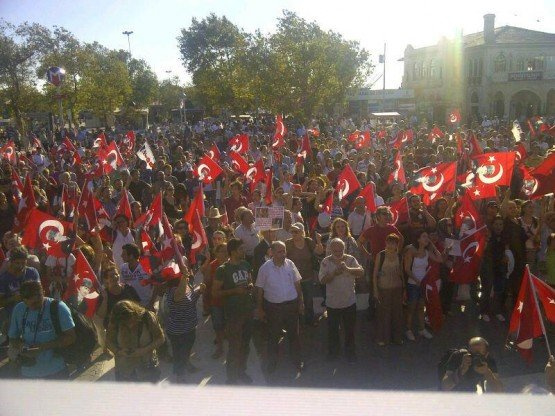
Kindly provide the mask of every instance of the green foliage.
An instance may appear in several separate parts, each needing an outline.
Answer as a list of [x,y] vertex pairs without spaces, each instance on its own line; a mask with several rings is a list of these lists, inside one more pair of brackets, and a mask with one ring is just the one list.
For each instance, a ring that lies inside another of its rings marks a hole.
[[345,40],[340,34],[322,29],[314,22],[309,22],[288,11],[284,11],[283,16],[278,19],[277,32],[266,37],[259,32],[248,35],[224,17],[218,17],[212,14],[201,21],[193,19],[189,29],[183,29],[178,40],[183,63],[192,76],[199,100],[210,111],[216,113],[225,110],[236,112],[261,108],[274,112],[284,112],[306,120],[314,114],[333,111],[336,105],[343,104],[347,89],[361,85],[372,71],[368,53],[355,42]]

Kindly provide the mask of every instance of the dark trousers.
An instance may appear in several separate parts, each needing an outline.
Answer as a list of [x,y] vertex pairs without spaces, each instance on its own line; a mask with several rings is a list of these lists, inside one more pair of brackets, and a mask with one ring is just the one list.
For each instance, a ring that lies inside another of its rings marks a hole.
[[328,315],[328,350],[330,355],[338,355],[340,350],[340,340],[339,331],[340,325],[343,329],[345,334],[345,352],[347,356],[351,356],[355,354],[355,337],[354,332],[356,320],[356,303],[348,307],[336,309],[335,308],[327,307]]
[[190,354],[196,338],[196,330],[193,330],[180,335],[168,334],[171,343],[173,354],[173,373],[176,375],[183,375],[186,366],[189,362]]
[[378,289],[379,299],[376,310],[376,338],[377,342],[383,342],[387,344],[392,341],[395,343],[402,343],[402,338],[404,321],[403,318],[403,287],[389,289]]
[[279,350],[279,340],[282,334],[282,329],[286,330],[290,348],[290,353],[295,365],[299,365],[301,361],[300,354],[301,350],[300,346],[299,325],[299,312],[298,299],[292,301],[278,304],[264,301],[264,308],[268,326],[268,366],[273,367],[277,362]]
[[303,295],[304,303],[304,319],[306,324],[311,324],[314,320],[313,294],[314,290],[314,281],[311,279],[301,281],[301,287]]
[[241,313],[230,315],[226,313],[226,334],[228,341],[228,349],[226,367],[228,381],[233,382],[237,381],[240,375],[246,372],[246,365],[250,349],[250,343],[253,327],[253,320],[252,313]]
[[450,270],[442,264],[440,267],[440,274],[441,282],[440,297],[442,309],[443,313],[448,313],[451,309],[452,302],[455,288],[455,284],[449,278]]

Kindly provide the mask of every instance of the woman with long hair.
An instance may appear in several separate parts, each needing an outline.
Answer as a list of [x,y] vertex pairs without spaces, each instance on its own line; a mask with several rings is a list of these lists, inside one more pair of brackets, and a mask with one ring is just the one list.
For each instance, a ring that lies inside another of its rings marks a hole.
[[110,317],[107,334],[107,347],[115,356],[115,373],[117,381],[143,381],[158,382],[160,375],[156,351],[164,342],[165,337],[161,327],[154,313],[149,311],[138,303],[128,300],[122,300],[113,307]]
[[326,255],[331,255],[330,243],[332,239],[336,238],[340,238],[345,244],[345,254],[351,255],[356,258],[359,263],[361,262],[361,252],[355,239],[351,234],[350,228],[348,222],[342,218],[337,218],[333,220],[331,226],[330,237],[327,242],[326,247]]
[[442,256],[430,240],[429,234],[425,231],[420,231],[415,234],[414,243],[406,248],[404,256],[404,271],[408,278],[407,285],[407,292],[408,308],[406,318],[406,337],[411,341],[415,341],[415,337],[412,330],[414,313],[417,313],[419,335],[430,340],[433,336],[425,327],[425,315],[424,311],[425,303],[421,288],[421,282],[425,277],[429,266],[429,262],[433,261],[441,263],[443,261]]

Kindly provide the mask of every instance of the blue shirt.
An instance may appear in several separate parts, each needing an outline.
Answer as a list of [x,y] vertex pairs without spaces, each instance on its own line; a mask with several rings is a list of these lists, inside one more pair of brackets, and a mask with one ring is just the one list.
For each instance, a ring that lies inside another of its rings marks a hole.
[[[29,347],[55,340],[57,337],[52,321],[50,311],[50,305],[53,299],[49,298],[44,298],[42,310],[32,310],[27,307],[24,302],[18,303],[13,310],[10,326],[8,333],[9,339],[22,339],[25,346]],[[30,367],[24,366],[21,367],[21,373],[23,377],[34,378],[39,378],[55,374],[63,370],[65,366],[64,359],[59,355],[54,353],[54,350],[53,349],[42,351],[36,356],[36,364]],[[75,327],[70,311],[66,304],[60,301],[58,309],[60,325],[62,332],[66,331]],[[26,312],[25,327],[23,329],[23,322]]]

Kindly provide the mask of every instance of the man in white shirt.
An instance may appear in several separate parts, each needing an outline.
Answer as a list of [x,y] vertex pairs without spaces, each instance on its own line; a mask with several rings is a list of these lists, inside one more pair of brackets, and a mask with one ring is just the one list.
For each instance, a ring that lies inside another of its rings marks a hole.
[[129,220],[124,214],[119,214],[114,217],[113,223],[114,222],[116,226],[115,234],[116,233],[112,247],[112,253],[114,262],[118,270],[121,272],[121,266],[123,265],[124,261],[122,257],[122,247],[127,244],[135,244],[135,238],[129,227]]
[[358,238],[362,233],[364,231],[372,225],[372,220],[371,215],[366,209],[364,197],[359,197],[355,198],[354,205],[354,210],[349,214],[348,219],[348,223],[351,233],[356,241]]
[[251,210],[247,209],[244,209],[241,214],[240,218],[241,224],[235,229],[234,233],[235,237],[239,239],[243,242],[245,253],[245,257],[248,262],[252,264],[252,260],[254,255],[254,249],[260,241],[259,233],[254,224],[254,216]]
[[345,254],[345,244],[340,238],[334,238],[330,243],[331,254],[322,261],[319,273],[319,279],[321,283],[326,285],[326,303],[328,315],[328,352],[330,360],[338,357],[340,347],[339,328],[341,322],[345,333],[345,353],[348,361],[352,362],[356,361],[354,328],[356,321],[356,304],[355,279],[364,277],[364,270],[353,256]]
[[259,319],[268,321],[268,357],[267,370],[269,374],[275,371],[279,349],[278,344],[283,328],[287,331],[290,344],[290,354],[293,359],[298,371],[302,371],[303,365],[300,355],[299,316],[304,313],[304,304],[301,286],[301,276],[295,265],[291,260],[286,258],[286,245],[280,241],[274,241],[271,245],[272,258],[262,265],[259,270],[256,282],[257,292],[257,314]]

